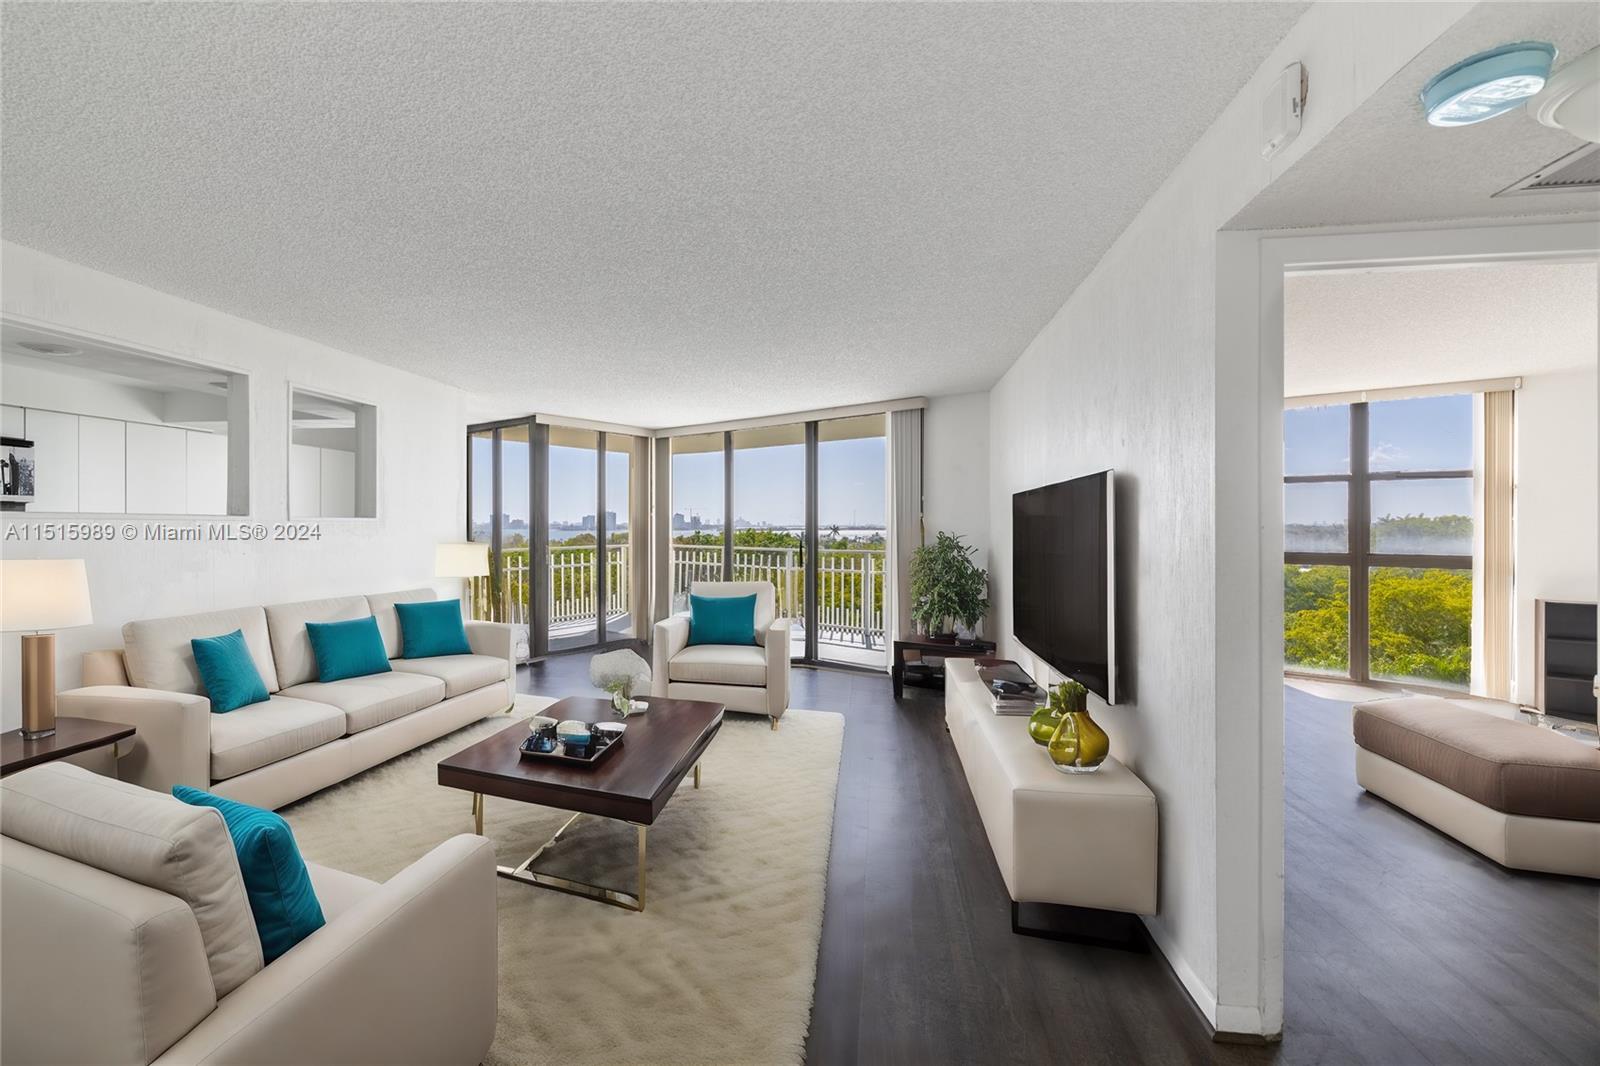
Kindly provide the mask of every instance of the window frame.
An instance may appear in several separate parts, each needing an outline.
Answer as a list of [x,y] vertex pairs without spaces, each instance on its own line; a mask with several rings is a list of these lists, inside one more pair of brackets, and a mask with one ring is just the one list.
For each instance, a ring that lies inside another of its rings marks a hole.
[[[1371,509],[1371,488],[1374,482],[1410,480],[1474,479],[1474,470],[1371,471],[1369,401],[1348,402],[1349,472],[1337,474],[1284,475],[1284,485],[1340,482],[1347,485],[1347,551],[1339,552],[1284,551],[1284,566],[1347,566],[1349,574],[1348,679],[1365,684],[1458,694],[1461,689],[1371,677],[1370,668],[1370,596],[1371,570],[1376,567],[1473,570],[1472,554],[1428,554],[1376,552],[1372,550]],[[1326,679],[1329,674],[1295,670],[1285,665],[1285,676]]]

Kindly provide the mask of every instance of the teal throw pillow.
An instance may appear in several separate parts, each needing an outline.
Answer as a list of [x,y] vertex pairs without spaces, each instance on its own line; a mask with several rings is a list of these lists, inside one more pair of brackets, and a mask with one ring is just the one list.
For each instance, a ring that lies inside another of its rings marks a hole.
[[214,807],[222,814],[232,839],[266,963],[271,963],[326,923],[294,835],[285,820],[275,813],[182,785],[174,786],[171,793],[185,804]]
[[251,655],[241,630],[237,629],[230,633],[214,637],[191,639],[191,649],[213,713],[226,713],[247,705],[267,701],[269,693]]
[[743,596],[717,597],[690,595],[691,614],[689,644],[755,645],[755,617],[756,593]]
[[319,681],[326,682],[387,672],[391,669],[376,618],[370,615],[362,618],[328,623],[307,622],[306,627],[318,668]]
[[471,654],[471,648],[465,632],[460,599],[438,601],[404,602],[395,604],[402,635],[402,657],[408,659]]

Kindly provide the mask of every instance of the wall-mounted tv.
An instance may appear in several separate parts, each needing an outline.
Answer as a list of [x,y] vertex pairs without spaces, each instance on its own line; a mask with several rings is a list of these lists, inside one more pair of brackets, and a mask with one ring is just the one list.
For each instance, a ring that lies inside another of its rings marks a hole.
[[1117,702],[1115,618],[1114,495],[1112,471],[1107,470],[1013,495],[1013,633],[1020,643],[1062,675],[1075,679],[1109,703]]

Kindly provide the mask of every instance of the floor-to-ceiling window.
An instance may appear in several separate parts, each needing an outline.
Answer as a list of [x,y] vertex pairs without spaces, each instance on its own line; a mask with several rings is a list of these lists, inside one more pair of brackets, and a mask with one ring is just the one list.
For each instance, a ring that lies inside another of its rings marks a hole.
[[[635,567],[636,548],[633,528],[635,487],[633,473],[636,438],[618,433],[605,433],[603,449],[603,506],[599,515],[606,546],[603,594],[605,601],[603,616],[605,638],[608,642],[637,636],[640,613],[634,601],[637,589]],[[644,542],[642,535],[637,543],[642,546]]]
[[1290,671],[1465,689],[1471,676],[1474,427],[1471,393],[1289,409],[1285,414],[1285,665]]
[[514,652],[521,662],[536,654],[532,618],[537,572],[531,564],[536,507],[533,492],[533,443],[537,427],[528,419],[471,427],[468,434],[468,539],[489,545],[490,575],[471,581],[471,616],[509,623],[513,629]]
[[818,546],[815,570],[816,658],[875,667],[885,666],[885,604],[887,500],[886,465],[887,461],[886,416],[878,414],[817,422],[816,438],[816,515]]
[[468,507],[467,540],[490,545],[491,575],[487,578],[473,579],[469,584],[470,612],[472,618],[489,619],[494,618],[498,584],[494,577],[496,547],[494,542],[495,522],[494,461],[496,450],[495,429],[483,428],[468,433]]
[[886,665],[887,543],[887,417],[880,413],[670,437],[671,612],[688,608],[687,593],[694,580],[768,581],[774,585],[778,615],[790,621],[792,658],[878,668]]
[[736,431],[732,432],[733,562],[733,578],[739,581],[770,581],[774,586],[778,616],[791,621],[790,657],[804,658],[807,638],[804,589],[806,529],[807,470],[806,425],[800,423]]
[[687,609],[689,585],[698,580],[723,580],[725,572],[724,516],[726,512],[726,433],[716,432],[671,438],[671,612]]
[[524,660],[551,652],[639,639],[646,579],[637,569],[635,534],[647,514],[648,437],[552,424],[528,418],[468,428],[468,539],[490,544],[491,575],[473,583],[473,616],[511,623],[518,657]]
[[534,569],[532,563],[533,535],[533,515],[530,478],[532,424],[524,423],[498,429],[500,451],[499,470],[500,493],[499,558],[500,592],[505,608],[504,620],[512,624],[515,650],[518,660],[526,660],[533,653],[531,636]]
[[548,647],[553,652],[592,645],[598,642],[597,580],[600,531],[598,434],[592,430],[555,426],[549,428],[548,481],[549,604]]

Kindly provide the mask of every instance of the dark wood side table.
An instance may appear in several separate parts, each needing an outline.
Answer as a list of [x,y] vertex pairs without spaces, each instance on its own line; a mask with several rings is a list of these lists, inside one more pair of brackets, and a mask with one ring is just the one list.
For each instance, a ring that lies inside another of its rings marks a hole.
[[8,730],[0,738],[0,777],[37,765],[118,742],[133,736],[137,730],[132,725],[75,717],[57,717],[54,735],[34,740],[24,740],[18,730]]
[[902,698],[906,672],[905,651],[915,651],[923,655],[939,656],[943,658],[979,658],[992,656],[996,650],[996,644],[990,641],[976,640],[965,642],[942,642],[920,639],[906,639],[893,641],[892,673],[894,697],[897,701]]

